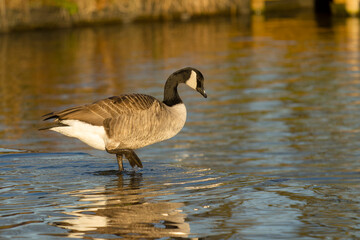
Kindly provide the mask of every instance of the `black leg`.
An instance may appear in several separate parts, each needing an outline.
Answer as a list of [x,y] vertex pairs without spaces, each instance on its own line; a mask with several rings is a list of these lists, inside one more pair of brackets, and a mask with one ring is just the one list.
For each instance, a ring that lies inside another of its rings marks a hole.
[[133,150],[127,149],[124,153],[126,158],[127,158],[131,166],[134,167],[135,165],[141,168],[144,166],[142,165],[141,161],[137,155]]
[[123,156],[122,154],[116,154],[118,164],[119,168],[119,171],[123,171],[124,170],[123,165],[123,160],[122,162]]
[[116,154],[117,160],[119,166],[119,170],[122,171],[124,170],[123,166],[123,162],[122,160],[124,154],[127,159],[132,167],[139,166],[137,167],[142,168],[143,166],[140,159],[134,151],[130,149],[114,149],[110,150],[106,149],[107,152],[111,154]]

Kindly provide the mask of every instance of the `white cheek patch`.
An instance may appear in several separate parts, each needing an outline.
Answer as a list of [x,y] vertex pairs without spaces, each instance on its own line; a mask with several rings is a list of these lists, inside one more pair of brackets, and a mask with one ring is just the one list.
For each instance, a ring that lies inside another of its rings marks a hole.
[[186,84],[190,87],[194,89],[196,89],[197,85],[197,76],[196,72],[192,70],[191,73],[190,77],[186,82]]

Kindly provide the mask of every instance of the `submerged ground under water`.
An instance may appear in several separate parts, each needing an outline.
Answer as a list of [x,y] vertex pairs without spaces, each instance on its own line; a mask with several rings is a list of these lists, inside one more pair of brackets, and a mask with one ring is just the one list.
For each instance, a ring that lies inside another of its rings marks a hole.
[[[0,36],[0,238],[54,239],[69,238],[100,239],[200,238],[219,239],[351,239],[360,238],[360,160],[360,60],[359,18],[333,19],[300,15],[291,18],[258,16],[248,19],[215,19],[197,22],[133,24],[107,27],[16,33]],[[162,98],[163,84],[170,73],[185,66],[194,66],[204,73],[208,100],[186,87],[180,87],[180,94],[187,106],[188,120],[182,132],[174,139],[138,150],[145,168],[132,171],[127,163],[125,173],[117,173],[117,164],[114,156],[90,148],[74,139],[70,139],[53,132],[38,132],[38,128],[44,126],[39,117],[46,113],[124,93],[139,92]]]

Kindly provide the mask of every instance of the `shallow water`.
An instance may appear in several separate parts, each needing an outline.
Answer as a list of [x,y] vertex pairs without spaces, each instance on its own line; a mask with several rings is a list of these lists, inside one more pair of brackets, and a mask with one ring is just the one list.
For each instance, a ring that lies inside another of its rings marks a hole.
[[[360,217],[360,136],[360,62],[359,19],[318,19],[310,15],[300,15],[295,17],[254,17],[250,19],[218,19],[179,23],[155,23],[66,30],[17,33],[0,36],[0,198],[0,238],[54,239],[69,238],[103,239],[130,238],[152,239],[158,238],[261,239],[360,239],[359,223]],[[167,75],[184,66],[193,66],[203,71],[208,100],[186,87],[180,87],[180,94],[187,105],[188,119],[184,130],[171,140],[144,148],[138,151],[145,168],[133,171],[127,162],[125,172],[119,174],[114,156],[90,148],[74,139],[70,139],[51,132],[40,132],[36,129],[47,125],[40,121],[40,116],[48,112],[94,101],[109,96],[131,92],[141,92],[162,98],[162,88]]]

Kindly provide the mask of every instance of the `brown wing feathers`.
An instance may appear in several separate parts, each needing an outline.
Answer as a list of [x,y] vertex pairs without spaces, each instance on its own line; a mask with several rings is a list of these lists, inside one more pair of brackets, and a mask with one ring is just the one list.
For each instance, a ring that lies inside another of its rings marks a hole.
[[101,100],[96,102],[92,104],[70,108],[62,111],[49,113],[43,116],[44,121],[55,118],[57,121],[66,120],[79,120],[93,125],[102,126],[105,119],[111,118],[115,118],[122,114],[128,114],[134,111],[145,110],[151,107],[153,103],[156,99],[151,96],[140,94],[130,94],[128,95],[124,95],[116,96]]

